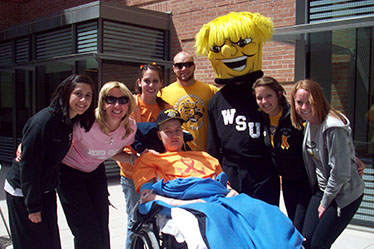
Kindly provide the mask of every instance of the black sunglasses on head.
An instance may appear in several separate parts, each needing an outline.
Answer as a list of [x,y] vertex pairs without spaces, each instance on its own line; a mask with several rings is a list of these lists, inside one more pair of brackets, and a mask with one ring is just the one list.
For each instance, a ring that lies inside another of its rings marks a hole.
[[184,67],[189,68],[194,65],[194,62],[187,62],[183,63],[176,63],[173,65],[179,69],[182,69]]
[[116,104],[117,102],[121,105],[127,104],[129,102],[129,98],[127,96],[117,97],[119,98],[112,96],[105,96],[105,98],[104,99],[107,104]]

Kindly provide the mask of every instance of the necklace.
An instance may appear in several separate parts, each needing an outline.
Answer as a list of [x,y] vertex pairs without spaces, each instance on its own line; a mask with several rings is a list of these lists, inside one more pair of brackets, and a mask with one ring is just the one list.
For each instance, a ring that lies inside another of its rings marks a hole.
[[110,135],[110,138],[108,142],[104,142],[107,144],[108,144],[112,145],[113,143],[113,139]]

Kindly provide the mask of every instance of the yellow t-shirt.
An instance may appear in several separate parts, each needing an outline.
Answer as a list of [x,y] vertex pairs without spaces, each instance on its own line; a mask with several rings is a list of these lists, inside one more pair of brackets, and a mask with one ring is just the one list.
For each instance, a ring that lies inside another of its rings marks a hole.
[[[172,108],[172,106],[167,104],[162,108],[161,109],[157,103],[151,105],[145,104],[141,98],[140,99],[140,94],[136,95],[134,95],[136,102],[136,108],[134,111],[131,115],[135,120],[137,122],[155,122],[156,119],[160,111],[164,109],[171,108]],[[131,164],[117,161],[117,163],[121,169],[121,175],[131,179],[133,175],[133,167]],[[131,148],[131,146],[128,146],[123,150],[128,153],[132,153],[136,154],[136,151]]]
[[188,144],[192,150],[199,151],[205,151],[207,144],[208,117],[207,113],[208,103],[210,99],[219,89],[213,85],[204,83],[196,80],[194,84],[185,88],[177,82],[175,82],[162,89],[162,93],[161,98],[168,103],[173,106],[174,109],[179,111],[181,115],[186,121],[183,126],[184,129],[192,134],[194,138],[193,142],[188,142]]
[[183,151],[179,152],[168,152],[159,154],[155,154],[151,152],[147,152],[141,155],[137,160],[134,166],[134,171],[133,178],[136,191],[139,192],[142,185],[153,179],[157,180],[162,179],[165,181],[173,180],[179,178],[197,177],[202,178],[211,178],[215,179],[222,171],[222,169],[217,159],[216,159],[205,152],[199,151]]
[[279,113],[275,116],[270,116],[269,114],[270,126],[270,133],[271,143],[274,148],[274,137],[277,127],[279,123],[279,120],[282,115],[282,108]]

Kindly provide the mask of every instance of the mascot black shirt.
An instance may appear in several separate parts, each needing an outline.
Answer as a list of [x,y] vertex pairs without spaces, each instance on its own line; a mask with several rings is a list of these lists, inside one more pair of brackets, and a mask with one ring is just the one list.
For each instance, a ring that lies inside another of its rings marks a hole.
[[252,86],[255,81],[263,75],[262,71],[257,71],[247,75],[247,81],[240,83],[230,80],[220,91],[213,96],[208,105],[209,124],[208,135],[208,144],[207,151],[213,156],[219,159],[223,167],[239,167],[244,168],[250,172],[254,176],[269,175],[269,171],[275,171],[270,155],[265,145],[263,136],[264,128],[262,117],[253,94]]

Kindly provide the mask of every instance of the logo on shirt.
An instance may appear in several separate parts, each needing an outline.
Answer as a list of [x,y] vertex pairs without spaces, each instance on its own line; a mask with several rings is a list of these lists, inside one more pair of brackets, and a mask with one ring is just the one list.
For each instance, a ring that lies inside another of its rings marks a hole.
[[236,112],[236,109],[227,109],[225,110],[221,110],[221,114],[223,119],[224,125],[226,126],[235,124],[235,129],[238,131],[244,131],[248,129],[249,135],[253,138],[259,138],[261,134],[261,123],[259,122],[248,122],[246,121],[246,117],[243,115],[239,115],[235,116]]
[[203,100],[199,97],[195,95],[191,94],[191,95],[181,97],[176,103],[174,109],[177,109],[181,115],[182,118],[186,121],[184,125],[189,130],[196,130],[200,129],[203,125],[203,115],[205,108],[205,104]]
[[204,169],[200,170],[194,167],[194,162],[195,164],[194,160],[193,160],[189,158],[183,158],[182,156],[181,161],[182,163],[188,167],[181,173],[186,174],[191,174],[193,172],[203,175],[205,175]]
[[89,149],[88,151],[88,155],[92,156],[98,159],[102,159],[106,160],[106,159],[111,157],[115,155],[118,151],[119,150],[95,150]]
[[281,137],[282,141],[281,148],[284,149],[288,150],[290,146],[287,140],[287,137],[284,135],[282,135],[282,139]]

